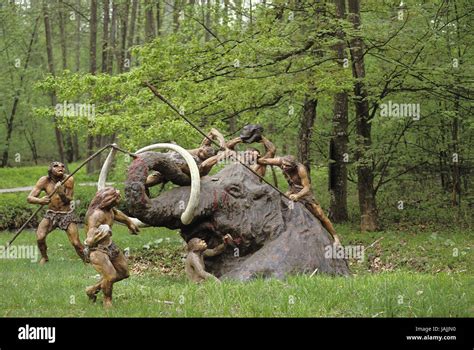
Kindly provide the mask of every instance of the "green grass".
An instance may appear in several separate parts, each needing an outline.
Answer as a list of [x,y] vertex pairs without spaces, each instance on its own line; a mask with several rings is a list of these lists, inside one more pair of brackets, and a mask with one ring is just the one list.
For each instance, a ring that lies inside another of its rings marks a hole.
[[[184,254],[183,243],[176,232],[153,228],[143,229],[139,236],[129,235],[124,227],[116,225],[113,238],[121,248],[130,247],[130,260],[131,278],[116,284],[114,288],[114,308],[108,311],[102,308],[100,294],[97,304],[90,304],[84,292],[85,287],[95,282],[97,273],[91,266],[82,264],[62,231],[54,231],[48,237],[50,261],[45,267],[28,260],[0,260],[0,289],[2,293],[0,300],[0,316],[77,317],[125,316],[170,317],[214,316],[265,317],[275,316],[290,317],[472,317],[474,312],[472,268],[472,245],[466,232],[438,232],[435,236],[430,232],[392,232],[360,234],[347,225],[336,226],[345,243],[368,245],[383,235],[384,239],[366,251],[366,260],[362,263],[351,261],[351,269],[356,275],[350,278],[322,276],[292,276],[285,280],[256,280],[248,283],[226,282],[220,285],[210,282],[199,285],[192,284],[185,278],[182,258]],[[16,240],[15,245],[36,244],[33,231],[26,231]],[[391,264],[391,269],[370,269],[374,256],[378,256],[384,265]],[[0,243],[5,243],[12,235],[4,233],[0,235]],[[453,247],[459,247],[459,255],[453,257]]]
[[417,226],[404,230],[391,229],[383,232],[370,232],[360,233],[355,226],[345,225],[336,225],[336,229],[341,237],[344,245],[361,245],[367,248],[364,253],[365,257],[364,262],[350,261],[351,270],[355,273],[390,271],[402,271],[431,273],[435,274],[440,272],[455,273],[473,273],[474,257],[473,231],[457,229],[434,230],[427,227],[421,228]]

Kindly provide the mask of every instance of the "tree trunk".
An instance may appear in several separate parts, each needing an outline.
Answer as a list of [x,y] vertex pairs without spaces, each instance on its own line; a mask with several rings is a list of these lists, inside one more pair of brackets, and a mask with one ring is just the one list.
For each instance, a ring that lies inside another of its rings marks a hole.
[[179,0],[174,0],[173,9],[173,32],[177,32],[179,28],[179,21],[181,6],[181,1]]
[[63,70],[67,70],[67,46],[66,44],[67,40],[66,36],[64,19],[65,15],[64,7],[63,2],[64,1],[60,0],[58,9],[59,21],[60,37],[60,41],[62,57],[62,66]]
[[[134,45],[141,45],[142,43],[141,35],[142,33],[142,28],[144,24],[142,20],[137,20],[136,23],[135,38],[133,38],[134,42]],[[143,15],[143,3],[142,1],[138,1],[137,10],[137,19],[139,19],[143,18],[142,13]]]
[[67,132],[66,136],[65,134],[65,155],[67,163],[68,164],[72,162],[73,162],[74,155],[73,146],[73,140],[72,135],[70,132]]
[[251,28],[253,25],[253,9],[252,0],[250,0],[248,1],[249,5],[249,22]]
[[[348,220],[347,200],[347,171],[348,133],[348,96],[347,92],[340,92],[335,94],[334,101],[333,128],[329,154],[329,179],[330,207],[329,211],[331,220],[336,223],[343,222]],[[335,49],[340,69],[344,69],[343,62],[345,56],[344,33],[341,28],[336,35],[340,41],[335,47]],[[336,0],[336,16],[341,19],[345,18],[345,0]]]
[[131,65],[131,55],[130,48],[134,45],[133,38],[134,40],[135,30],[136,20],[137,16],[138,0],[133,0],[132,5],[130,23],[129,29],[130,28],[127,41],[127,52],[126,56],[128,60],[128,62],[130,66],[128,69],[130,69]]
[[157,0],[156,5],[156,24],[157,36],[159,36],[163,33],[161,33],[162,21],[163,23],[161,8],[162,10],[162,5],[161,0]]
[[[76,31],[75,54],[75,58],[76,72],[80,72],[80,60],[81,54],[80,56],[81,50],[81,19],[80,15],[76,12],[75,14],[76,18]],[[81,0],[77,0],[76,2],[76,6],[78,9],[81,3]]]
[[144,12],[145,10],[145,41],[148,42],[152,41],[155,37],[156,35],[154,23],[153,12],[153,5],[151,1],[152,0],[145,0],[144,5],[145,7]]
[[[63,1],[59,0],[58,13],[59,24],[60,34],[60,41],[62,60],[62,67],[63,71],[67,69],[67,42],[65,25],[64,18],[66,17],[66,13],[64,7]],[[64,141],[65,148],[65,156],[67,161],[66,166],[66,170],[69,171],[68,167],[68,163],[72,162],[74,157],[73,142],[73,138],[71,132],[68,131],[65,135],[65,143]]]
[[109,14],[110,10],[110,1],[108,0],[103,0],[103,25],[102,48],[102,61],[101,70],[103,73],[107,73],[109,49],[108,47],[109,43],[109,26],[110,18]]
[[120,49],[118,57],[118,72],[121,73],[127,70],[125,66],[125,59],[126,55],[127,43],[126,39],[127,39],[128,22],[129,8],[129,4],[127,0],[126,2],[121,4],[119,13],[120,19]]
[[[80,61],[81,53],[81,45],[82,47],[81,38],[81,19],[80,15],[76,12],[75,14],[76,18],[76,26],[75,49],[75,71],[78,72],[81,70],[81,59]],[[74,132],[72,136],[73,152],[73,161],[77,161],[80,158],[79,147],[77,132]],[[76,8],[79,9],[81,4],[81,0],[76,0]]]
[[[49,17],[47,1],[43,1],[43,12],[45,31],[46,48],[47,54],[48,67],[50,74],[54,76],[55,74],[52,38],[51,31],[51,27]],[[65,161],[62,134],[60,130],[57,126],[57,122],[54,118],[55,132],[56,140],[57,144],[59,157],[61,162],[64,163]],[[52,92],[50,96],[51,96],[51,102],[53,107],[57,104],[57,100],[55,92]]]
[[35,137],[35,133],[30,130],[26,128],[23,131],[25,138],[29,146],[30,150],[32,154],[32,157],[35,163],[35,165],[38,165],[38,156],[36,142]]
[[[112,18],[110,18],[110,0],[105,0],[103,6],[104,18],[103,29],[103,43],[106,43],[107,51],[105,64],[103,62],[103,72],[110,74],[113,74],[113,67],[114,55],[117,59],[119,63],[119,56],[116,51],[116,38],[118,7],[117,0],[112,0]],[[101,167],[102,161],[105,155],[101,154],[91,161],[94,171],[98,171]],[[101,148],[103,141],[106,141],[105,137],[96,134],[93,139],[93,143],[96,149]],[[108,14],[105,14],[106,10]]]
[[90,4],[91,8],[90,21],[90,43],[89,58],[90,56],[89,65],[90,69],[89,70],[90,73],[95,75],[97,70],[96,61],[97,34],[97,0],[91,0]]
[[[459,153],[459,133],[461,121],[459,117],[460,113],[460,100],[459,95],[456,95],[454,103],[454,108],[455,112],[452,123],[452,139],[453,151],[452,174],[453,181],[452,194],[452,206],[461,206],[461,184],[460,161],[461,161]],[[461,50],[460,46],[461,40],[459,29],[459,17],[456,2],[453,2],[455,11],[456,25],[456,39],[457,45],[456,56],[459,63],[461,60]],[[462,85],[457,75],[454,75],[455,85],[458,86]],[[448,41],[448,48],[450,48],[449,43],[449,38]]]
[[75,131],[72,137],[73,148],[74,152],[73,155],[73,161],[78,161],[80,157],[79,146],[78,137],[76,132]]
[[[114,45],[111,45],[111,40],[114,35],[112,32],[115,27],[115,18],[111,24],[110,13],[110,0],[103,0],[103,19],[102,42],[102,60],[101,69],[102,73],[112,74],[113,62],[114,49]],[[102,154],[93,159],[90,163],[94,171],[97,171],[101,166]],[[95,135],[89,144],[94,145],[96,149],[101,147],[101,139],[102,139],[100,135]],[[113,1],[112,9],[113,13],[112,15],[113,17],[116,10],[114,2]]]
[[307,169],[309,175],[311,168],[311,163],[310,148],[312,136],[312,131],[316,117],[317,99],[307,96],[305,99],[303,109],[303,114],[301,119],[299,132],[298,153],[298,157],[301,163],[303,163]]
[[458,114],[460,113],[459,108],[459,97],[456,95],[454,104],[455,114],[453,118],[452,125],[451,136],[452,134],[452,147],[453,151],[452,158],[452,191],[451,198],[452,206],[456,206],[460,205],[461,201],[461,188],[460,165],[459,167],[460,157],[458,147],[458,143],[459,123]]
[[[372,142],[371,137],[371,121],[369,113],[368,99],[368,95],[364,81],[365,77],[364,54],[364,42],[360,36],[355,36],[350,42],[350,50],[352,58],[352,69],[353,75],[356,80],[354,87],[354,97],[356,116],[357,146],[356,154],[357,166],[359,204],[361,216],[360,231],[375,231],[379,229],[378,218],[374,186],[374,180],[373,165],[371,160],[367,154],[370,151]],[[350,19],[353,25],[354,29],[359,30],[360,26],[360,4],[359,0],[349,0],[349,7]]]
[[117,21],[117,17],[118,11],[117,6],[117,0],[112,0],[112,16],[111,18],[110,29],[109,46],[108,55],[107,70],[108,74],[113,74],[113,68],[114,56],[116,56],[116,43]]
[[[205,12],[206,10],[205,17],[205,24],[207,28],[210,28],[211,26],[211,11],[212,9],[211,4],[211,0],[207,0],[206,3],[206,7]],[[205,33],[205,41],[209,41],[211,39],[209,31],[206,30]]]
[[[97,34],[97,0],[91,0],[90,31],[90,40],[89,61],[90,73],[96,75],[96,56]],[[87,140],[87,155],[90,156],[93,154],[94,144],[94,137],[91,133],[91,130],[89,130],[89,134]],[[88,162],[86,167],[88,175],[94,171],[94,162]]]
[[[443,145],[443,149],[440,152],[440,171],[442,178],[442,184],[443,188],[442,188],[444,192],[449,192],[452,182],[451,180],[450,163],[449,159],[453,158],[448,156],[449,150],[449,146],[447,143],[447,135],[449,135],[449,127],[445,124],[444,119],[440,119],[440,130],[441,144]],[[447,107],[446,103],[442,107],[445,111]]]

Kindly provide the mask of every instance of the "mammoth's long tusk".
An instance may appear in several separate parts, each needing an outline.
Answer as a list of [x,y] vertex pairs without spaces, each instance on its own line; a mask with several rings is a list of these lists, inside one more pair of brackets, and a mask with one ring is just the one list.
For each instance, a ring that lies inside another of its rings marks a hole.
[[190,170],[191,178],[191,191],[190,195],[185,211],[182,213],[181,218],[182,223],[186,225],[192,222],[194,217],[194,213],[196,209],[199,204],[200,196],[200,175],[199,170],[195,161],[189,152],[183,148],[179,146],[174,144],[164,143],[158,143],[160,144],[155,144],[144,147],[134,153],[137,154],[155,149],[170,149],[177,152],[183,157],[187,164]]
[[109,153],[103,165],[100,173],[98,182],[97,187],[98,191],[99,191],[105,188],[106,184],[106,179],[111,167],[114,157],[116,153],[116,149],[112,148]]

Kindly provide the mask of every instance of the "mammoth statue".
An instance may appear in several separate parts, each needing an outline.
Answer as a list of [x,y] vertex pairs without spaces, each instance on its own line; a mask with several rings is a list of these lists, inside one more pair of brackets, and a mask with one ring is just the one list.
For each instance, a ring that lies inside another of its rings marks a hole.
[[[206,260],[206,270],[222,279],[234,279],[245,281],[257,277],[268,277],[283,278],[289,274],[318,272],[336,275],[350,275],[346,260],[328,257],[326,253],[332,246],[332,240],[329,234],[320,223],[302,204],[290,202],[269,185],[261,182],[257,176],[240,164],[229,164],[215,175],[200,177],[192,158],[187,156],[185,150],[176,145],[160,144],[147,147],[137,152],[137,156],[130,165],[125,186],[125,198],[129,214],[147,225],[180,230],[182,238],[187,242],[195,237],[204,239],[211,248],[219,245],[226,234],[230,234],[234,239],[235,245],[228,247],[224,253]],[[150,198],[147,194],[145,183],[148,175],[151,170],[160,172],[170,181],[180,186],[161,193],[158,197]],[[167,153],[149,151],[155,148],[167,148],[168,146],[181,155],[188,164],[191,174],[184,173],[172,163],[174,158]],[[105,183],[105,176],[101,175],[102,183]]]

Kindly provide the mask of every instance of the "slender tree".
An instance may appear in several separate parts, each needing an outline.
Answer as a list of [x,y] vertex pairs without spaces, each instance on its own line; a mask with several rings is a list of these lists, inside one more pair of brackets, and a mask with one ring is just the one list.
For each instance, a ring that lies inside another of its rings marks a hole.
[[303,110],[300,122],[299,132],[298,137],[298,157],[300,161],[304,164],[309,174],[311,167],[311,144],[313,128],[316,117],[317,99],[310,96],[306,96],[304,102],[303,106]]
[[127,41],[127,51],[126,56],[128,60],[129,65],[128,69],[130,69],[131,65],[131,54],[130,49],[134,44],[133,40],[135,35],[135,31],[137,15],[138,5],[138,0],[133,0],[132,3],[130,22],[130,23]]
[[[96,57],[97,35],[97,0],[90,0],[90,34],[89,57],[89,73],[96,75]],[[94,136],[89,133],[87,140],[87,155],[89,156],[93,154],[94,144]],[[94,162],[88,162],[86,167],[88,173],[92,173],[95,169],[94,168]]]
[[[357,146],[356,150],[357,170],[357,182],[361,220],[360,225],[361,231],[376,231],[379,227],[374,185],[374,180],[373,163],[370,157],[369,152],[372,146],[371,123],[371,116],[369,112],[368,95],[366,86],[364,81],[365,77],[364,52],[365,50],[364,42],[361,36],[358,34],[350,40],[350,50],[352,61],[352,72],[355,79],[354,88],[354,100],[356,116]],[[360,16],[360,0],[349,0],[349,18],[352,23],[355,30],[359,32],[361,23]]]
[[145,8],[144,7],[145,17],[145,39],[147,42],[151,41],[155,38],[156,34],[153,15],[153,8],[151,0],[145,0],[144,4]]
[[109,60],[108,62],[109,48],[109,33],[110,11],[110,0],[103,0],[103,20],[102,43],[102,63],[101,70],[104,74],[108,72],[108,66]]
[[[330,213],[331,219],[335,222],[342,222],[348,220],[347,199],[347,172],[348,152],[348,95],[346,91],[342,91],[335,94],[332,124],[332,136],[330,141],[329,154],[329,171]],[[335,46],[336,55],[340,69],[344,69],[346,67],[344,60],[347,59],[345,54],[344,33],[342,29],[339,29],[336,34],[339,41]],[[343,20],[346,16],[345,13],[345,0],[335,0],[336,10],[336,17]]]
[[128,1],[124,1],[126,2],[120,4],[120,9],[119,13],[120,21],[120,45],[118,57],[118,73],[122,73],[125,69],[126,71],[125,62],[127,47],[127,37],[128,23],[129,11],[130,7]]
[[[53,47],[51,27],[47,1],[44,0],[42,4],[43,15],[45,31],[45,36],[47,56],[48,67],[49,73],[53,76],[55,76],[55,68],[53,52]],[[56,119],[54,119],[56,141],[57,141],[58,152],[60,161],[64,163],[65,162],[63,141],[63,137],[61,132],[56,123]],[[51,99],[51,103],[53,107],[57,104],[57,99],[56,94],[54,91],[50,93]]]

